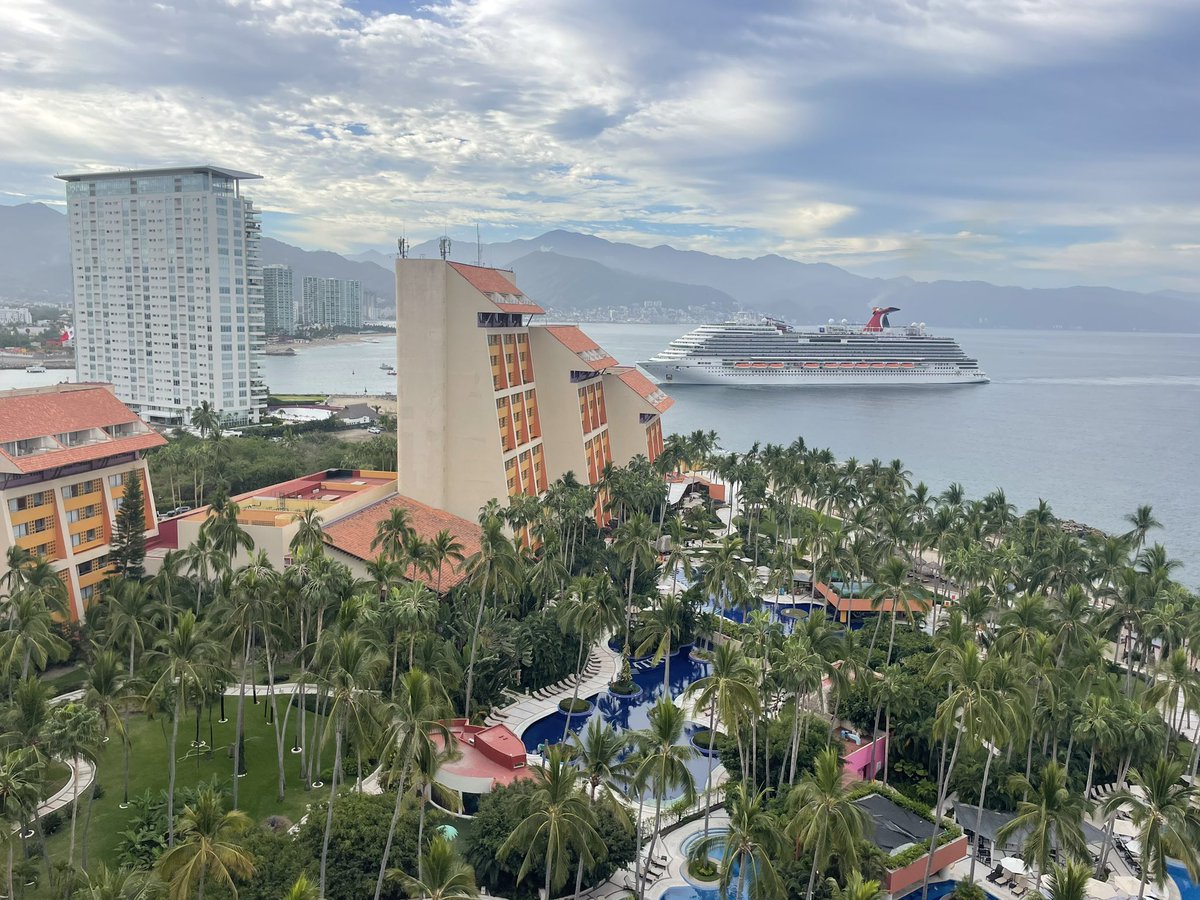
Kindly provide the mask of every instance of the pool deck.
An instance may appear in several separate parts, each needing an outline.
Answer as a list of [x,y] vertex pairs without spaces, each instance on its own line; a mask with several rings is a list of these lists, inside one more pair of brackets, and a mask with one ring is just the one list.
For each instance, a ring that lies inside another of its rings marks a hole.
[[[520,738],[529,725],[549,714],[559,711],[559,702],[575,696],[574,675],[554,685],[519,696],[515,701],[503,707],[494,707],[484,721],[487,725],[504,724]],[[619,676],[621,667],[621,654],[611,649],[604,640],[599,642],[591,649],[578,690],[578,697],[586,698],[606,690],[609,684]]]

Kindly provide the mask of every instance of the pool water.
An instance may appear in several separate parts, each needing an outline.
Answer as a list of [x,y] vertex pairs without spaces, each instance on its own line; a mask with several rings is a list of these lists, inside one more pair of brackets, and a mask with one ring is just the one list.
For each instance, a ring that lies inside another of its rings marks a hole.
[[[953,893],[958,883],[952,879],[929,884],[926,894],[926,900],[941,900]],[[902,896],[913,900],[920,900],[922,887],[919,883],[912,891]],[[985,891],[985,897],[989,900],[999,900],[997,896]]]
[[[598,717],[613,728],[623,731],[645,729],[649,723],[649,712],[663,694],[663,662],[655,666],[648,658],[630,662],[633,680],[643,690],[640,695],[628,698],[616,697],[605,692],[585,698],[596,705],[591,716],[576,715],[569,720],[568,731],[580,733],[593,718]],[[526,748],[531,753],[537,753],[539,748],[558,743],[562,740],[567,717],[558,710],[530,723],[521,736]],[[670,656],[670,695],[677,698],[693,683],[708,674],[708,665],[689,658],[690,647],[686,647]],[[708,758],[696,753],[686,764],[696,780],[697,792],[703,789],[708,773]],[[702,726],[689,724],[683,737],[684,742]]]
[[1200,900],[1200,886],[1192,882],[1184,865],[1170,860],[1167,864],[1167,871],[1176,884],[1180,892],[1182,900]]

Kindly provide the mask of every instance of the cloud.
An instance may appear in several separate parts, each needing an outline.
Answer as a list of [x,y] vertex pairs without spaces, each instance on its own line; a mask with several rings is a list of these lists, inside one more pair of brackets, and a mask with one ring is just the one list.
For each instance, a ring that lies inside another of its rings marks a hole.
[[429,3],[352,3],[347,0],[184,0],[140,5],[137,16],[123,0],[11,0],[0,7],[0,195],[60,200],[54,171],[195,161],[220,163],[263,173],[251,190],[283,239],[342,250],[389,246],[402,230],[417,240],[478,222],[492,239],[532,236],[556,226],[723,253],[784,253],[877,274],[971,277],[1033,284],[1110,280],[1127,286],[1200,288],[1200,262],[1190,250],[1200,212],[1200,123],[1194,90],[1200,10],[1181,0],[759,0],[754,4],[547,0],[435,0]]

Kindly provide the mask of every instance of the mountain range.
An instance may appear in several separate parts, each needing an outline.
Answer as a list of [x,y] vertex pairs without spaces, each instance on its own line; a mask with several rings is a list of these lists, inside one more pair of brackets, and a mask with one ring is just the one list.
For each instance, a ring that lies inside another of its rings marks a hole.
[[[640,309],[649,304],[671,309],[702,309],[717,317],[748,309],[804,324],[836,319],[864,320],[870,305],[895,305],[903,311],[894,321],[926,321],[938,329],[958,327],[1073,328],[1093,330],[1200,332],[1200,295],[1171,291],[1141,293],[1096,286],[1038,289],[996,285],[977,281],[917,281],[908,277],[867,278],[826,263],[805,263],[775,255],[735,259],[662,245],[648,248],[558,229],[535,238],[477,245],[465,242],[452,245],[450,259],[512,268],[523,291],[549,309],[584,316],[618,307]],[[51,207],[34,203],[0,207],[0,300],[70,301],[70,276],[65,217]],[[305,274],[360,279],[365,290],[394,301],[393,257],[373,250],[347,257],[328,251],[310,251],[264,236],[262,243],[262,262],[288,264],[295,268],[297,287]],[[436,240],[413,246],[411,257],[437,257]]]

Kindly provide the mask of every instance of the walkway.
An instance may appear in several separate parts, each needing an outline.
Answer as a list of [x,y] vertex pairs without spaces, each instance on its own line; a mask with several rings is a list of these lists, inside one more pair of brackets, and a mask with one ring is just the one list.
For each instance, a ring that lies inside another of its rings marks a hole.
[[[575,676],[573,675],[549,687],[525,694],[514,702],[502,708],[493,708],[484,721],[486,725],[504,724],[519,737],[532,722],[559,710],[559,702],[575,696]],[[622,655],[609,647],[604,639],[592,648],[578,690],[578,697],[587,698],[603,691],[620,675]]]

